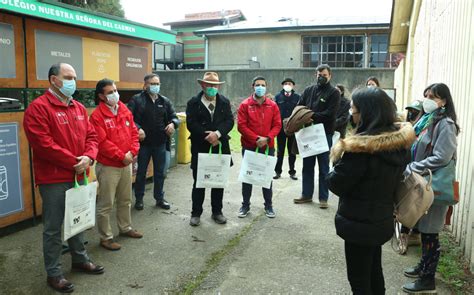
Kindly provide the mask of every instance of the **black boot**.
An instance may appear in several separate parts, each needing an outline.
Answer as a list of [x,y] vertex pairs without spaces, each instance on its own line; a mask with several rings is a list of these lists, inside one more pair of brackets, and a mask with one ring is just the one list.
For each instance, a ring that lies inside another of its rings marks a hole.
[[429,294],[436,293],[435,280],[434,278],[428,277],[423,277],[425,278],[420,278],[415,281],[414,282],[405,284],[402,288],[404,292],[411,294]]
[[413,267],[406,268],[403,273],[406,277],[415,278],[419,278],[421,273],[422,267],[422,263],[420,262],[419,264]]

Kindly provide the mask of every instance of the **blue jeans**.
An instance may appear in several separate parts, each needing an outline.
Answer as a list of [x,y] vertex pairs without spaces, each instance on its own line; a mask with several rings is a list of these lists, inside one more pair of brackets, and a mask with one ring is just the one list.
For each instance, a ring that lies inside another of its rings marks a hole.
[[[60,260],[62,249],[61,228],[63,223],[65,211],[65,192],[73,187],[73,183],[55,183],[51,184],[43,184],[39,185],[39,190],[42,198],[43,222],[43,252],[45,268],[48,276],[51,277],[62,275],[61,264]],[[72,258],[72,263],[84,263],[90,260],[84,246],[84,233],[82,232],[67,240]]]
[[[242,182],[242,191],[243,199],[242,206],[245,207],[250,207],[250,197],[251,199],[253,185],[246,183]],[[272,206],[272,184],[269,189],[263,188],[262,186],[262,191],[264,199],[264,204],[265,208],[273,207]],[[273,156],[274,154],[274,148],[270,148],[269,151],[269,155]],[[259,149],[259,153],[265,153],[265,150]],[[242,157],[244,154],[246,149],[242,148]],[[248,149],[246,150],[250,150],[252,149]],[[254,151],[256,150],[251,150]]]
[[163,189],[164,185],[164,181],[166,170],[166,144],[164,143],[158,146],[153,146],[141,145],[138,156],[137,163],[138,161],[138,166],[135,183],[135,195],[136,201],[143,201],[145,189],[146,173],[151,157],[153,160],[154,198],[158,202],[163,201],[164,197],[164,193]]
[[[329,172],[329,152],[328,152],[317,155],[303,158],[302,180],[302,198],[309,199],[313,199],[314,187],[314,168],[317,157],[318,162],[319,174],[319,201],[327,201],[329,194],[328,186],[326,181],[326,177]],[[327,140],[330,149],[332,145],[332,135],[326,134]]]

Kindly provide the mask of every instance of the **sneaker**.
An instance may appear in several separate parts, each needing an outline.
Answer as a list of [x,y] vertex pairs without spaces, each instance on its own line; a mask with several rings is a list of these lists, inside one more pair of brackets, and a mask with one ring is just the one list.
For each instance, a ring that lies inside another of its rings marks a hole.
[[99,245],[106,249],[112,251],[117,251],[121,249],[121,245],[113,240],[114,239],[109,239],[105,240],[101,240]]
[[417,246],[421,245],[421,234],[419,233],[415,233],[411,232],[408,236],[408,243],[407,241],[408,246]]
[[402,287],[403,291],[409,294],[433,294],[438,292],[436,292],[435,279],[433,278],[420,278],[415,281],[411,283],[406,284]]
[[277,179],[281,178],[281,174],[277,173],[273,178],[273,179]]
[[422,268],[420,264],[417,265],[417,266],[406,268],[403,273],[406,277],[415,278],[419,278],[421,273],[421,268]]
[[242,206],[239,211],[238,216],[239,218],[243,218],[247,216],[249,212],[250,208],[248,207],[246,207]]
[[328,207],[328,202],[324,200],[320,200],[319,203],[319,208],[323,209],[327,209],[329,206]]
[[134,207],[135,207],[136,210],[143,210],[144,208],[144,206],[143,201],[139,201],[137,200]]
[[164,199],[160,200],[162,201],[157,201],[156,203],[156,207],[159,207],[163,209],[168,210],[170,209],[170,204]]
[[399,239],[399,249],[398,253],[401,255],[405,255],[407,253],[408,245],[408,234],[404,233],[401,233]]
[[270,218],[275,218],[276,215],[272,207],[267,207],[269,208],[265,208],[265,215]]

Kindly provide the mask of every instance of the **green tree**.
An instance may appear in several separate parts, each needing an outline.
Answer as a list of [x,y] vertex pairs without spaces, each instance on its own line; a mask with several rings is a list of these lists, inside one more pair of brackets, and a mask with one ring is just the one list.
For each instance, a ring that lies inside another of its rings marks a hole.
[[124,11],[122,6],[119,0],[57,0],[59,2],[79,7],[89,10],[103,13],[120,17],[124,17]]

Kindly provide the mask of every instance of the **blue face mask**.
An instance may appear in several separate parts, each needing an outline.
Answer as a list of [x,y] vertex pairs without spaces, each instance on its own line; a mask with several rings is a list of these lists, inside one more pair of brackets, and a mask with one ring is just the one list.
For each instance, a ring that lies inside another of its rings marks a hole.
[[151,85],[149,88],[150,93],[155,94],[159,94],[160,90],[160,85]]
[[258,97],[263,97],[265,95],[266,91],[266,87],[262,86],[257,86],[253,89],[255,89],[255,95]]
[[59,90],[62,94],[69,98],[69,97],[73,97],[72,96],[76,90],[76,82],[73,78],[72,80],[62,80],[63,85]]

